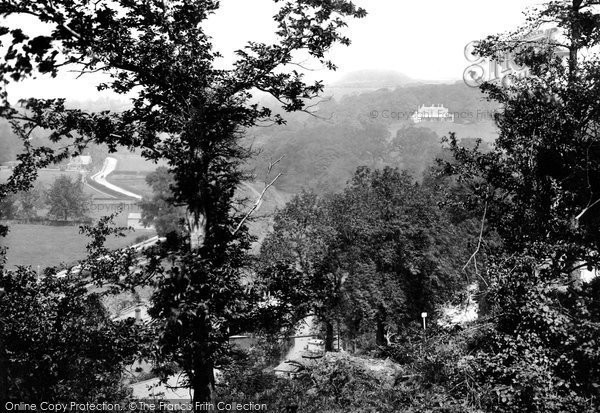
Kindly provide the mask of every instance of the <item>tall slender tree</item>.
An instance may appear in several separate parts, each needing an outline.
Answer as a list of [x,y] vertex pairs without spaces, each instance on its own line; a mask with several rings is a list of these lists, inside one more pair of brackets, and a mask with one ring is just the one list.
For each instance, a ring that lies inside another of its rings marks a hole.
[[[143,1],[1,0],[0,12],[3,16],[28,15],[52,26],[48,35],[30,36],[21,29],[0,28],[0,33],[8,43],[0,71],[4,82],[17,81],[39,74],[55,75],[66,67],[75,66],[83,73],[102,72],[109,76],[98,88],[133,95],[131,108],[120,113],[103,112],[93,113],[66,109],[64,100],[28,99],[20,109],[8,105],[6,90],[2,91],[4,116],[30,129],[40,127],[54,131],[48,137],[53,141],[68,139],[75,154],[89,141],[107,145],[113,152],[119,145],[139,149],[148,160],[164,159],[175,179],[172,189],[174,201],[187,209],[189,242],[176,261],[179,265],[170,268],[160,283],[154,315],[166,321],[158,341],[160,357],[180,362],[194,390],[194,401],[208,401],[213,394],[215,356],[224,343],[230,315],[239,310],[235,302],[236,294],[227,294],[227,288],[238,290],[240,254],[247,245],[246,227],[231,211],[233,193],[243,176],[240,166],[250,152],[239,144],[244,129],[264,122],[283,123],[283,117],[251,101],[256,91],[270,94],[278,100],[286,111],[308,110],[308,101],[324,90],[321,82],[307,84],[294,59],[303,54],[332,70],[336,67],[325,55],[337,43],[349,45],[349,39],[341,34],[346,18],[366,16],[364,10],[345,0],[315,0],[274,1],[280,6],[275,16],[277,41],[272,44],[250,42],[236,53],[237,59],[231,69],[217,68],[219,53],[213,50],[210,37],[204,32],[203,22],[220,7],[218,1],[151,0]],[[221,288],[221,295],[214,295],[214,288]],[[211,282],[217,278],[225,284]]]

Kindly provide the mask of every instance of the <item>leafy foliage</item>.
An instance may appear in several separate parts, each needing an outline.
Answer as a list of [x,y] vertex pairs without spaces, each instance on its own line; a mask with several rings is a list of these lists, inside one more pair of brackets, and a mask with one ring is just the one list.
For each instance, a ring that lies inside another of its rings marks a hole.
[[[475,149],[461,148],[451,136],[450,143],[457,162],[447,167],[449,171],[457,174],[470,190],[466,195],[478,210],[487,205],[487,222],[502,238],[502,248],[498,249],[482,277],[488,287],[486,300],[489,304],[495,327],[482,342],[478,359],[482,365],[480,380],[490,384],[491,394],[484,402],[488,409],[500,412],[560,412],[597,410],[598,352],[591,343],[599,340],[600,321],[594,309],[598,307],[597,280],[585,285],[580,278],[580,269],[598,267],[599,234],[597,230],[597,187],[600,160],[597,148],[598,107],[597,103],[599,66],[596,57],[583,59],[583,55],[598,45],[598,14],[593,2],[572,1],[549,2],[531,12],[526,26],[514,33],[490,37],[478,48],[481,55],[491,57],[507,52],[514,53],[516,63],[529,66],[531,77],[513,79],[506,85],[486,84],[482,87],[491,98],[502,104],[503,110],[496,120],[501,133],[492,151],[483,154]],[[528,42],[522,37],[543,22],[555,22],[564,35],[555,42]]]
[[6,294],[0,301],[0,308],[3,326],[3,338],[8,364],[9,393],[11,400],[68,402],[77,397],[81,400],[119,402],[125,399],[128,394],[122,383],[122,370],[127,364],[132,364],[138,351],[138,343],[141,336],[132,325],[133,321],[112,322],[96,295],[90,294],[84,284],[71,278],[62,279],[54,278],[51,269],[41,278],[31,269],[21,268],[16,271],[4,272],[0,283]]
[[152,188],[153,194],[151,199],[145,199],[139,204],[142,211],[142,217],[144,225],[154,225],[158,235],[162,237],[169,236],[178,236],[184,231],[182,226],[185,215],[183,208],[175,206],[172,201],[173,195],[170,187],[174,180],[166,167],[160,167],[146,176],[146,182]]
[[19,192],[16,197],[18,202],[18,215],[22,218],[29,219],[37,217],[39,209],[45,206],[47,200],[46,191],[43,186],[37,185],[27,191]]
[[[228,401],[266,403],[269,408],[276,411],[288,411],[342,413],[350,409],[363,412],[447,412],[451,413],[480,412],[476,401],[469,400],[460,392],[467,390],[471,396],[478,398],[476,386],[468,390],[468,385],[460,381],[472,381],[467,376],[474,374],[467,363],[453,364],[467,353],[464,338],[459,338],[457,345],[439,346],[441,340],[453,341],[458,337],[440,333],[435,335],[425,342],[418,337],[419,350],[416,345],[406,349],[414,355],[419,367],[399,365],[390,360],[372,359],[353,356],[345,353],[330,353],[302,372],[299,378],[293,380],[281,379],[266,371],[263,364],[251,361],[262,358],[255,352],[251,352],[249,357],[236,362],[233,368],[225,376],[225,385],[222,390],[222,399]],[[421,374],[423,370],[439,368],[440,364],[453,370],[437,375],[452,383],[440,381],[429,384]],[[459,385],[450,390],[444,386],[449,385]],[[400,346],[392,349],[401,351]]]
[[[222,337],[231,314],[238,309],[237,295],[224,292],[240,290],[238,264],[248,246],[246,228],[232,210],[232,196],[243,175],[239,166],[251,153],[239,143],[244,129],[266,121],[284,122],[282,116],[251,101],[252,93],[259,89],[277,99],[285,111],[303,110],[323,89],[322,83],[306,84],[302,74],[290,68],[298,51],[305,51],[310,58],[333,70],[335,66],[325,56],[335,44],[349,44],[349,39],[341,33],[347,18],[363,18],[367,12],[348,1],[317,2],[310,0],[278,2],[280,6],[275,16],[277,41],[273,44],[250,43],[236,52],[236,59],[231,70],[217,68],[214,60],[221,56],[213,51],[209,36],[203,30],[202,23],[220,7],[218,1],[118,2],[102,1],[91,7],[88,1],[0,1],[0,13],[4,15],[29,14],[52,26],[50,36],[31,36],[20,29],[1,28],[0,32],[9,42],[0,70],[3,81],[16,81],[39,74],[57,75],[64,66],[76,66],[83,74],[100,70],[111,77],[98,88],[124,94],[133,93],[132,106],[120,113],[103,112],[89,113],[82,110],[66,108],[64,100],[28,99],[20,109],[9,106],[5,89],[0,96],[5,100],[4,117],[23,123],[25,130],[40,128],[51,130],[50,141],[71,140],[66,153],[80,153],[88,142],[104,144],[113,152],[120,145],[139,150],[148,160],[165,160],[175,181],[171,188],[173,202],[186,208],[190,244],[182,245],[172,261],[177,264],[163,270],[153,314],[162,319],[164,329],[158,341],[158,355],[180,362],[194,389],[194,401],[208,401],[213,393],[213,363],[223,345]],[[170,309],[180,306],[182,313],[172,316]],[[225,284],[206,282],[221,278]]]
[[314,312],[327,324],[342,322],[348,339],[354,339],[364,332],[376,330],[376,343],[384,346],[386,329],[395,330],[411,320],[418,319],[421,311],[433,311],[435,304],[450,298],[464,283],[459,263],[462,243],[462,230],[452,225],[444,211],[438,208],[434,194],[425,187],[415,184],[410,176],[391,168],[373,171],[364,167],[359,169],[343,193],[318,199],[314,194],[304,193],[293,199],[275,218],[274,230],[263,243],[261,254],[261,273],[269,291],[276,299],[282,313],[288,308],[298,318]]
[[5,220],[9,220],[14,218],[17,212],[16,197],[15,195],[11,194],[0,199],[0,219]]
[[[103,278],[94,277],[105,260],[109,260],[104,244],[107,236],[120,233],[121,229],[112,229],[109,224],[114,216],[105,218],[95,227],[89,227],[81,230],[92,237],[89,246],[90,257],[79,265],[79,271],[70,271],[60,276],[55,268],[47,268],[42,275],[27,267],[19,267],[14,271],[3,270],[0,279],[0,317],[3,333],[0,345],[0,360],[2,364],[2,384],[0,397],[4,400],[36,402],[68,402],[74,399],[113,403],[122,402],[130,396],[130,390],[124,387],[123,370],[142,355],[143,345],[148,339],[146,327],[134,324],[134,319],[114,322],[102,304],[103,297],[121,289],[115,286],[109,288],[105,287],[110,271],[102,271]],[[112,270],[123,275],[122,268],[113,261]]]
[[47,196],[49,207],[49,215],[57,217],[66,221],[69,218],[79,218],[84,216],[88,207],[87,198],[83,191],[83,184],[75,179],[73,180],[65,174],[56,179],[48,190]]

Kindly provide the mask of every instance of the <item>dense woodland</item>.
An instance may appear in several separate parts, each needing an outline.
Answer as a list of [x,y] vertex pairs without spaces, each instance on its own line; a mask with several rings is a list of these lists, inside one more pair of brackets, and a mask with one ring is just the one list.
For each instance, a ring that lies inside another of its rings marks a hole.
[[[311,114],[301,113],[286,115],[286,124],[279,127],[261,127],[250,130],[246,139],[258,153],[248,164],[253,171],[259,172],[271,161],[285,156],[280,163],[285,173],[276,184],[279,188],[294,193],[302,189],[309,189],[319,192],[339,190],[353,175],[358,166],[381,168],[385,166],[398,167],[407,171],[419,180],[442,150],[441,137],[453,129],[454,125],[439,125],[440,133],[430,130],[427,124],[422,124],[417,128],[408,117],[422,104],[443,104],[452,112],[474,114],[472,119],[457,117],[457,122],[470,124],[470,134],[459,138],[465,141],[479,139],[478,126],[491,123],[493,114],[498,107],[497,103],[487,101],[479,90],[467,87],[463,84],[446,85],[409,85],[392,89],[385,89],[323,100]],[[368,115],[373,110],[389,112],[386,117],[374,119]],[[393,119],[392,113],[406,115],[401,119]],[[478,113],[490,114],[489,118],[477,117]]]
[[[600,43],[600,18],[591,0],[553,1],[530,12],[526,25],[515,32],[490,37],[480,43],[476,53],[490,58],[510,52],[531,74],[502,84],[486,83],[479,92],[456,85],[409,86],[319,103],[318,113],[306,114],[325,87],[319,82],[311,84],[291,68],[298,51],[332,69],[336,66],[325,57],[334,44],[350,45],[342,29],[367,12],[346,1],[285,1],[276,17],[278,41],[274,44],[251,43],[236,53],[238,59],[231,70],[215,69],[215,55],[200,23],[220,6],[216,1],[129,2],[100,3],[92,11],[86,1],[0,1],[0,14],[30,14],[53,26],[51,34],[31,36],[19,29],[0,27],[7,50],[0,66],[4,83],[39,75],[56,75],[65,61],[83,71],[106,71],[109,77],[99,88],[125,94],[137,91],[131,106],[118,111],[69,108],[64,100],[31,99],[12,106],[3,88],[1,112],[21,146],[11,177],[0,185],[0,200],[31,191],[40,169],[82,153],[92,144],[111,153],[124,147],[167,165],[146,177],[154,195],[144,201],[145,219],[156,223],[168,240],[140,253],[130,249],[110,251],[103,243],[128,229],[115,227],[110,216],[81,229],[91,240],[78,270],[57,278],[57,268],[48,268],[40,275],[28,267],[2,271],[0,282],[0,401],[52,401],[129,402],[132,396],[126,371],[137,360],[148,361],[156,378],[181,377],[197,403],[221,401],[266,403],[271,411],[330,412],[596,412],[600,387],[600,278],[584,282],[579,271],[600,266],[598,222],[600,163],[598,140],[600,62],[590,51]],[[398,111],[451,95],[456,101],[443,101],[454,111],[493,108],[499,135],[494,144],[405,125],[394,128],[367,117],[373,106]],[[255,237],[249,230],[253,202],[239,202],[234,193],[262,165],[267,181],[297,194],[273,215],[273,224],[256,255],[249,252]],[[275,376],[272,371],[285,351],[286,339],[306,317],[312,317],[327,353],[292,380]],[[150,323],[110,319],[106,302],[148,290]],[[477,321],[446,327],[436,323],[445,304],[466,302],[469,294],[480,305]],[[543,22],[552,21],[563,30],[562,44],[521,41]],[[253,334],[257,343],[245,352],[230,344],[230,335]],[[279,102],[277,111],[253,98],[257,89]],[[423,331],[419,314],[429,313],[429,327]],[[280,128],[263,128],[274,121]],[[479,101],[482,92],[491,102]]]

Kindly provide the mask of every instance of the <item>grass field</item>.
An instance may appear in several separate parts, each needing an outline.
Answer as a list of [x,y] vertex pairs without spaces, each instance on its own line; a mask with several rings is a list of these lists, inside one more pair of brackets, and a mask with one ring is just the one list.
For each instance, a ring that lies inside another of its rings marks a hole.
[[449,135],[449,132],[455,132],[458,139],[467,138],[480,138],[486,142],[494,142],[498,135],[498,130],[495,124],[490,121],[482,121],[474,123],[466,123],[462,124],[458,123],[436,122],[424,122],[416,124],[411,121],[403,121],[401,122],[395,122],[390,124],[389,129],[391,133],[391,138],[395,137],[398,130],[402,128],[409,127],[427,128],[435,132],[440,137]]
[[109,156],[116,158],[118,162],[115,173],[118,173],[118,171],[130,171],[149,172],[154,171],[158,167],[166,164],[163,162],[155,163],[151,161],[145,159],[140,155],[125,151],[121,151],[114,154],[110,154]]
[[[63,263],[71,263],[85,257],[88,240],[84,235],[79,234],[79,228],[75,226],[60,227],[41,225],[16,224],[10,226],[10,232],[5,239],[0,238],[0,245],[8,246],[7,261],[7,268],[12,268],[17,265],[30,265],[36,270],[38,265],[42,268],[59,265]],[[117,249],[133,244],[137,237],[143,236],[149,238],[156,234],[151,230],[137,230],[128,233],[126,237],[116,238],[109,238],[106,245],[110,248]]]
[[[35,268],[58,265],[62,263],[70,263],[85,257],[87,239],[79,233],[79,226],[55,227],[57,226],[15,224],[10,226],[11,231],[6,239],[0,239],[0,244],[8,247],[7,259],[8,269],[17,265],[30,265]],[[98,199],[103,196],[87,186],[83,186],[85,193],[90,196],[87,215],[95,220],[115,212],[121,207],[122,211],[116,218],[114,223],[119,226],[126,226],[128,213],[141,211],[135,203],[130,201],[110,200]],[[133,244],[136,238],[140,236],[150,237],[155,235],[154,230],[138,230],[128,234],[126,238],[108,239],[107,246],[111,248],[118,248]],[[49,188],[57,177],[66,175],[72,178],[77,178],[81,176],[78,172],[46,170],[41,170],[37,183]],[[127,185],[123,185],[135,190],[145,187],[144,175],[132,176],[120,175],[115,181],[116,185],[121,184],[118,178],[123,177]],[[0,172],[0,182],[5,182],[13,171],[3,168]],[[47,211],[40,209],[39,214],[43,217]]]
[[[18,265],[30,265],[35,268],[58,265],[62,263],[70,263],[85,257],[87,239],[78,233],[78,227],[55,227],[55,226],[15,224],[11,226],[11,231],[6,239],[0,239],[0,243],[8,247],[8,269]],[[250,232],[259,238],[253,249],[256,252],[265,235],[271,229],[273,215],[276,209],[282,207],[291,196],[272,187],[266,193],[260,210],[256,211],[249,223]],[[126,226],[128,213],[141,211],[135,202],[103,199],[98,198],[99,194],[86,186],[86,192],[95,198],[90,200],[87,215],[96,220],[122,208],[122,212],[114,219],[117,226]],[[145,196],[150,195],[151,191],[145,181],[145,172],[137,175],[119,173],[118,169],[107,178],[110,182],[132,192]],[[112,239],[106,244],[111,248],[120,248],[133,243],[136,238],[142,235],[150,237],[156,234],[151,230],[139,230],[131,233],[125,238]],[[42,170],[38,181],[48,188],[59,175],[78,177],[78,172],[54,171]],[[248,198],[246,209],[250,209],[258,196],[243,184],[237,192],[237,198]],[[11,170],[0,170],[0,182],[6,180],[10,174]],[[256,191],[261,192],[264,186],[261,182],[250,184]],[[124,166],[128,163],[124,160],[120,164]],[[40,215],[45,215],[46,211],[40,211]]]
[[455,132],[458,139],[467,138],[480,138],[485,141],[490,142],[494,142],[498,135],[498,130],[495,124],[490,121],[482,121],[482,122],[463,124],[455,123],[433,122],[424,122],[417,124],[413,124],[414,126],[428,128],[432,130],[438,134],[438,136],[448,136],[449,132]]
[[145,180],[146,174],[135,175],[121,174],[116,171],[107,177],[107,181],[126,190],[142,196],[144,197],[152,195],[152,190],[147,184]]

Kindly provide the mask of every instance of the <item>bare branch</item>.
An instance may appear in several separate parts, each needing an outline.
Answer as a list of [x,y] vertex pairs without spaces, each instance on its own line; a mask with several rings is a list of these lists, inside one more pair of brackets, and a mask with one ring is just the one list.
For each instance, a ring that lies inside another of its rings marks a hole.
[[288,64],[297,66],[307,71],[315,71],[322,70],[322,68],[320,69],[314,69],[307,67],[300,63],[295,62],[291,62]]
[[579,221],[584,214],[593,207],[600,202],[600,198],[599,198],[581,211],[574,219],[576,220],[574,221]]
[[[272,181],[265,185],[264,189],[262,191],[256,201],[252,207],[244,216],[240,221],[232,233],[233,236],[240,230],[242,226],[248,219],[256,209],[258,209],[262,202],[263,197],[267,191],[283,174],[281,171]],[[274,163],[270,164],[269,170],[284,157],[283,156]]]
[[274,166],[275,166],[283,160],[283,157],[284,159],[286,155],[285,154],[283,155],[275,161],[274,162],[270,162],[267,172],[267,177],[269,176]]
[[482,277],[480,275],[477,268],[476,257],[480,250],[482,242],[483,233],[485,222],[487,211],[487,207],[488,205],[486,201],[482,218],[478,242],[476,249],[470,257],[469,259],[463,267],[462,269],[464,272],[471,261],[474,261],[475,272],[484,282],[488,286],[487,281]]

